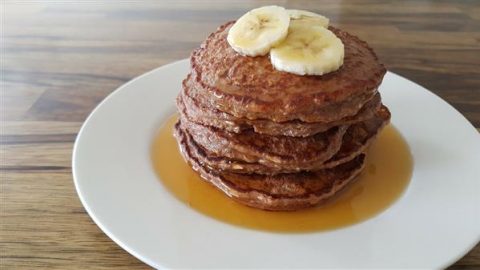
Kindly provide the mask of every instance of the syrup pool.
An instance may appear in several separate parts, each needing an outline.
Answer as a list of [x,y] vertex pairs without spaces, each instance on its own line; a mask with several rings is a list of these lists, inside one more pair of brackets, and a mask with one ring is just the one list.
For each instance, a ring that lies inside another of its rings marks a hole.
[[309,232],[335,229],[364,221],[382,212],[399,199],[406,189],[410,181],[413,169],[413,162],[408,145],[399,132],[391,125],[386,126],[370,148],[367,157],[365,168],[359,178],[334,198],[322,206],[293,212],[271,212],[247,207],[232,200],[204,180],[183,160],[173,134],[173,127],[179,116],[174,115],[165,122],[154,139],[151,155],[154,169],[162,184],[178,199],[196,211],[223,222],[252,229],[279,232]]

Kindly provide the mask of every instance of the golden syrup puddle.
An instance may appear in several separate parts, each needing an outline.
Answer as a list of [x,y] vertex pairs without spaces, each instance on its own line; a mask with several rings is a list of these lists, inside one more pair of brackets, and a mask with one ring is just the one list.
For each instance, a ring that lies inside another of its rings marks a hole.
[[267,231],[282,232],[306,232],[328,230],[339,228],[361,222],[382,212],[396,201],[406,189],[410,181],[413,168],[413,162],[408,145],[400,134],[392,125],[388,125],[379,135],[376,141],[370,148],[365,169],[359,178],[336,197],[322,206],[309,209],[291,212],[273,212],[256,209],[245,206],[234,201],[205,181],[184,161],[179,151],[176,140],[173,136],[173,127],[179,116],[173,115],[162,127],[153,142],[152,155],[152,162],[157,175],[166,188],[178,199],[197,211],[215,219],[238,226]]

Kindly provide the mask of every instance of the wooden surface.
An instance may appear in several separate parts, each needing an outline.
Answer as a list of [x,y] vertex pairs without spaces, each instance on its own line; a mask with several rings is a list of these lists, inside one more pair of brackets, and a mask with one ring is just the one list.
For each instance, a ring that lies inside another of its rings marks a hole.
[[[74,140],[82,123],[94,107],[106,96],[126,81],[163,64],[188,57],[191,50],[221,23],[236,18],[249,9],[272,2],[250,1],[171,2],[119,1],[114,2],[66,1],[50,2],[2,1],[1,74],[1,165],[0,268],[7,269],[55,268],[60,269],[148,269],[148,267],[121,249],[102,233],[85,212],[74,189],[71,172],[71,157]],[[331,18],[332,23],[368,41],[389,69],[430,89],[454,106],[476,127],[480,127],[480,3],[473,1],[390,2],[376,1],[332,1],[326,2],[304,1],[278,1],[280,5],[317,11]],[[480,269],[480,246],[478,246],[454,265],[451,269]]]

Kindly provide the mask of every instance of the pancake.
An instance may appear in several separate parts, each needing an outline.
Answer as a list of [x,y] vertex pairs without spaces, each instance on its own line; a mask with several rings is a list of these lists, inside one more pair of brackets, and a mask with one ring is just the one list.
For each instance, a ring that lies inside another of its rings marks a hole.
[[341,126],[335,127],[325,132],[308,137],[273,136],[258,134],[251,130],[247,130],[240,133],[234,133],[215,128],[205,126],[189,121],[181,114],[181,128],[187,131],[196,143],[217,157],[224,157],[235,160],[239,160],[251,163],[259,163],[269,167],[288,170],[298,170],[305,167],[313,167],[321,164],[335,155],[341,147],[342,138],[348,126]]
[[276,122],[283,122],[293,120],[300,120],[304,122],[328,122],[355,115],[360,109],[376,92],[386,71],[384,67],[378,60],[375,54],[366,43],[354,36],[333,27],[328,28],[342,40],[345,48],[345,54],[343,66],[339,70],[320,76],[301,76],[276,70],[272,65],[268,56],[254,57],[244,57],[234,51],[226,41],[227,32],[234,22],[229,22],[219,27],[216,32],[212,33],[202,45],[191,54],[191,65],[194,82],[199,87],[194,87],[191,95],[193,99],[239,118],[258,119],[267,119]]
[[250,206],[266,210],[279,211],[290,211],[315,206],[331,198],[359,175],[364,166],[364,155],[361,155],[349,162],[343,164],[334,168],[311,172],[305,172],[286,174],[278,174],[271,176],[256,174],[240,174],[214,171],[202,166],[192,155],[183,133],[179,127],[179,122],[175,127],[175,135],[178,141],[183,157],[202,178],[210,183],[230,197],[240,203]]
[[192,87],[190,74],[183,82],[183,89],[177,99],[177,106],[189,120],[199,124],[210,126],[236,133],[249,129],[253,129],[257,133],[276,136],[277,135],[301,137],[311,136],[317,133],[323,132],[333,127],[340,125],[347,125],[366,120],[374,116],[381,103],[381,98],[379,92],[364,105],[356,115],[330,122],[314,122],[310,123],[294,120],[279,123],[264,119],[256,119],[238,118],[226,113],[213,108],[208,107],[191,98],[188,94],[191,87]]
[[332,168],[341,164],[349,161],[364,153],[380,132],[385,125],[389,123],[390,113],[386,107],[382,106],[376,113],[374,117],[366,121],[355,124],[349,127],[343,138],[342,145],[339,151],[333,157],[321,164],[311,167],[297,168],[291,169],[284,167],[270,167],[257,163],[252,163],[239,160],[235,160],[217,156],[198,145],[187,131],[183,130],[186,143],[189,147],[191,155],[202,165],[212,170],[247,174],[251,173],[271,175],[282,173],[291,173],[303,170],[308,171]]
[[229,22],[221,26],[202,43],[201,47],[193,51],[190,60],[191,70],[183,82],[181,91],[177,97],[177,105],[180,115],[174,133],[184,158],[202,177],[233,199],[246,205],[262,209],[278,211],[290,211],[313,206],[325,202],[354,180],[363,169],[368,148],[390,119],[390,112],[382,104],[378,88],[386,71],[371,48],[358,38],[334,27],[328,27],[344,44],[344,55],[343,64],[338,70],[319,76],[303,76],[276,70],[271,63],[269,55],[253,57],[243,56],[234,51],[225,39],[233,22]]
[[326,169],[336,166],[349,160],[355,155],[361,152],[365,152],[368,147],[376,138],[382,129],[390,122],[391,114],[386,106],[382,105],[378,110],[374,118],[363,122],[359,124],[353,125],[349,128],[343,138],[342,145],[339,151],[329,160],[325,164]]

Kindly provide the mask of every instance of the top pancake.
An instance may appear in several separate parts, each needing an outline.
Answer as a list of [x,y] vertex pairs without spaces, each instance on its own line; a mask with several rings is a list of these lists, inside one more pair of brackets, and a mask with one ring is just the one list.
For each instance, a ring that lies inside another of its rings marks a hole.
[[301,76],[276,70],[272,65],[268,56],[254,57],[248,57],[238,54],[231,48],[226,40],[228,31],[234,22],[230,22],[221,26],[209,36],[202,46],[194,51],[191,58],[191,64],[195,82],[200,86],[192,97],[221,111],[229,113],[236,117],[244,117],[250,119],[268,119],[276,122],[280,122],[298,119],[305,122],[313,122],[324,121],[322,112],[327,108],[332,106],[341,108],[341,104],[348,101],[351,105],[358,103],[357,109],[352,111],[352,116],[360,109],[365,102],[373,96],[386,71],[373,52],[366,43],[347,33],[332,27],[328,28],[341,39],[344,44],[345,50],[344,64],[339,70],[320,76]]

